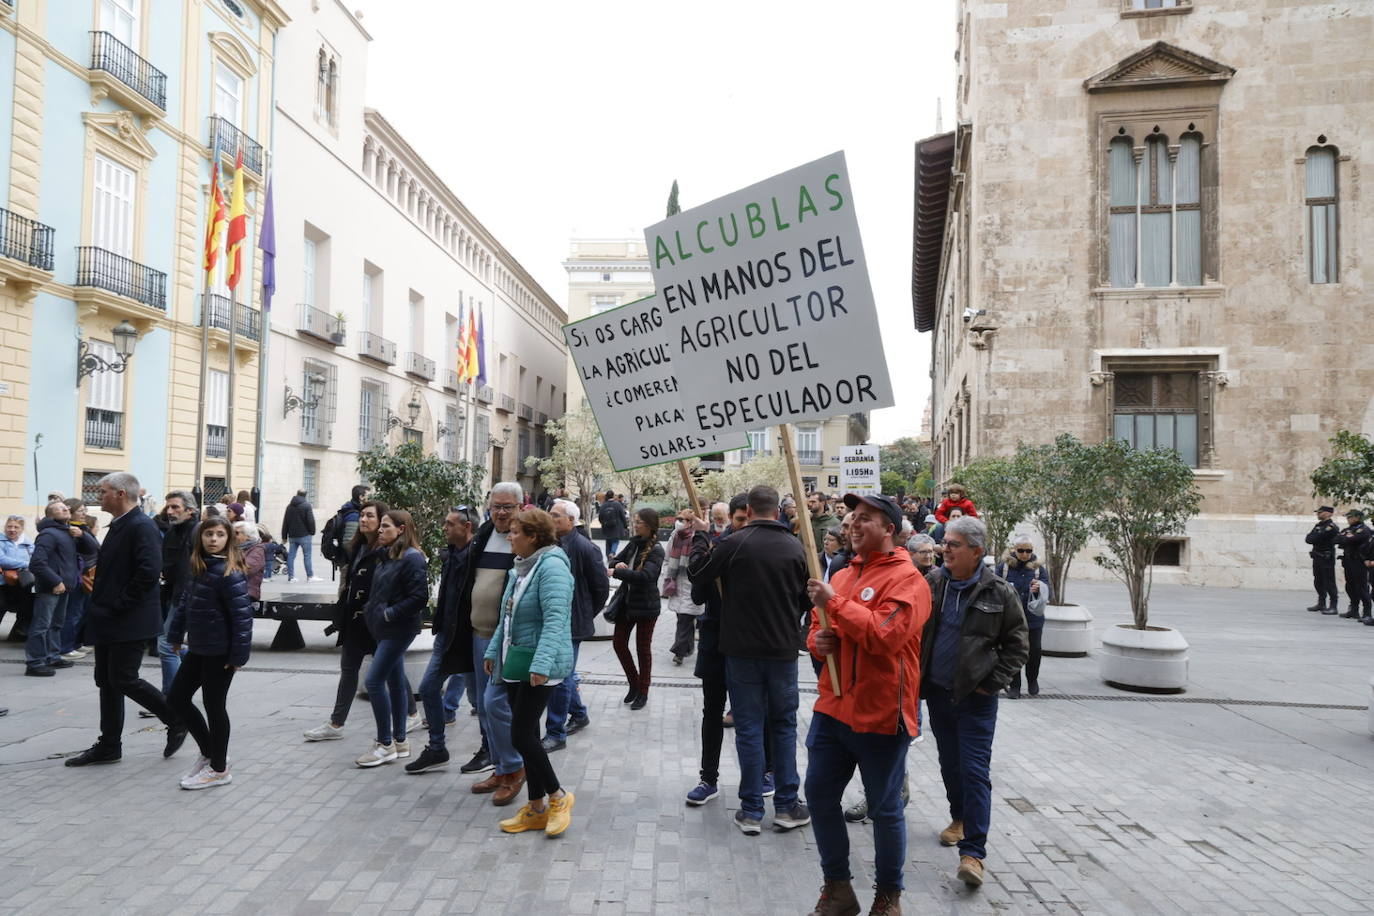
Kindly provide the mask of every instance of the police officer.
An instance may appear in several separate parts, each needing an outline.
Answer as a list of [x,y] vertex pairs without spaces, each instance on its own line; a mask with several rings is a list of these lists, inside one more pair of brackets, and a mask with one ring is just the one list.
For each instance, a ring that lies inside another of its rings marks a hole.
[[1343,551],[1341,558],[1346,587],[1346,593],[1350,603],[1347,613],[1339,616],[1352,619],[1371,616],[1371,597],[1368,576],[1369,571],[1364,565],[1362,550],[1374,533],[1365,525],[1363,511],[1352,509],[1346,513],[1347,526],[1337,534],[1336,543]]
[[1340,528],[1331,520],[1335,509],[1330,506],[1321,506],[1316,510],[1317,522],[1305,538],[1307,544],[1312,547],[1308,554],[1311,558],[1314,583],[1318,596],[1318,602],[1306,610],[1331,615],[1338,613],[1338,593],[1335,575],[1335,543]]

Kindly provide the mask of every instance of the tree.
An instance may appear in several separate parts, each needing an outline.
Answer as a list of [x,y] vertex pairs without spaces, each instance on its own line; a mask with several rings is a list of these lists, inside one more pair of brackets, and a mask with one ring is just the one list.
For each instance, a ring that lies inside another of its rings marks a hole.
[[964,484],[988,530],[987,554],[996,557],[1000,556],[1016,525],[1026,517],[1030,508],[1018,468],[1011,458],[987,456],[975,459],[966,466],[955,470],[950,477]]
[[589,407],[584,405],[547,424],[546,431],[552,438],[553,444],[549,456],[542,458],[529,457],[526,462],[527,466],[537,467],[543,481],[574,489],[583,519],[591,519],[598,477],[611,471],[612,465],[593,414]]
[[880,476],[880,488],[882,493],[894,497],[901,493],[909,494],[916,492],[914,485],[911,480],[904,478],[896,472],[884,469]]
[[930,476],[932,464],[930,447],[911,437],[902,437],[889,444],[880,447],[880,468],[884,472],[892,471],[909,484],[908,490],[914,492],[922,479]]
[[485,469],[479,465],[463,461],[451,463],[432,455],[426,455],[418,442],[404,442],[393,449],[383,446],[359,455],[357,465],[361,479],[371,482],[371,497],[386,503],[393,509],[403,509],[411,513],[424,551],[428,558],[430,583],[436,581],[442,566],[442,555],[445,544],[442,523],[450,507],[462,504],[475,505],[480,497]]
[[678,199],[679,197],[679,190],[678,183],[675,178],[672,184],[666,208],[666,216],[671,217],[681,212]]
[[1095,562],[1116,574],[1128,588],[1135,628],[1147,629],[1154,554],[1164,539],[1182,533],[1188,520],[1198,513],[1202,500],[1192,472],[1175,450],[1164,448],[1136,450],[1121,440],[1110,439],[1092,448],[1093,458],[1101,473],[1103,500],[1101,512],[1091,523],[1092,532],[1105,542],[1108,553],[1094,557]]
[[708,510],[712,503],[720,501],[728,502],[736,494],[747,491],[754,486],[762,484],[774,486],[781,493],[789,492],[791,488],[786,462],[782,456],[759,456],[737,467],[728,467],[721,471],[707,474],[698,489],[703,502]]
[[660,464],[616,473],[616,478],[628,501],[627,507],[633,507],[641,497],[659,494],[675,494],[680,486],[680,477],[676,462]]
[[1028,506],[1028,516],[1043,538],[1053,603],[1059,605],[1067,604],[1066,589],[1069,568],[1074,557],[1086,544],[1091,534],[1090,521],[1097,513],[1103,499],[1100,467],[1094,459],[1094,450],[1070,434],[1060,434],[1052,444],[1035,446],[1019,445],[1014,460]]
[[1332,454],[1312,472],[1313,495],[1330,499],[1337,504],[1367,503],[1374,499],[1374,443],[1366,436],[1341,429],[1330,439]]

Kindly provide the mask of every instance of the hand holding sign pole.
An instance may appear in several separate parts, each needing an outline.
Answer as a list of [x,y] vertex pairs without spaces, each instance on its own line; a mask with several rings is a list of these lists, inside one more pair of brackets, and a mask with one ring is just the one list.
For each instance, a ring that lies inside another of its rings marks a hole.
[[[780,429],[781,442],[794,494],[804,499],[804,490],[799,461],[793,443],[793,430],[791,424],[783,424]],[[799,533],[806,556],[809,576],[813,579],[822,579],[822,574],[814,532],[808,519],[799,524]],[[835,655],[826,655],[826,666],[829,673],[833,692],[836,697],[842,696]],[[829,629],[828,615],[824,606],[817,604],[816,609],[822,629]],[[803,503],[797,507],[799,516],[803,510]]]

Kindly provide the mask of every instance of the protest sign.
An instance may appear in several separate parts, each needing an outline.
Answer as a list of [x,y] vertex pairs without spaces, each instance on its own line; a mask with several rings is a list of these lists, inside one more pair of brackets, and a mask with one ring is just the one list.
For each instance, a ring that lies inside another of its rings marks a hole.
[[747,446],[744,435],[721,435],[701,431],[688,421],[678,392],[679,378],[662,332],[663,309],[656,297],[648,297],[564,326],[565,338],[615,470],[622,471]]
[[877,494],[881,492],[879,446],[875,445],[857,445],[841,447],[841,494],[855,493],[860,495]]
[[894,402],[843,152],[838,152],[705,204],[682,212],[646,229],[646,241],[658,293],[660,337],[678,370],[678,386],[687,425],[698,437],[893,406]]

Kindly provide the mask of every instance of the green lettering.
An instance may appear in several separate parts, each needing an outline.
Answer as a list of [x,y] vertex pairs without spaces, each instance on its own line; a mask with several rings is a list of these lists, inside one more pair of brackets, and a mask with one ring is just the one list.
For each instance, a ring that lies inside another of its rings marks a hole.
[[798,209],[799,222],[804,221],[804,214],[809,211],[813,215],[819,216],[818,211],[806,186],[802,185],[799,190]]
[[701,220],[696,229],[696,236],[699,248],[702,253],[711,253],[715,250],[713,246],[708,246],[704,241],[702,237],[702,229],[708,225],[709,220]]
[[775,219],[775,224],[778,231],[782,231],[790,227],[790,224],[783,221],[778,208],[778,201],[776,197],[771,198],[772,207]]
[[665,258],[670,265],[676,265],[667,246],[661,236],[655,236],[655,268],[660,267]]
[[675,230],[675,239],[680,259],[684,261],[692,257],[692,253],[684,250],[682,244],[680,230]]
[[828,209],[832,212],[837,210],[844,206],[844,199],[841,193],[836,189],[831,187],[832,182],[837,182],[840,176],[836,173],[833,173],[826,178],[824,185],[827,193],[835,199],[836,203]]
[[748,223],[751,237],[756,239],[762,236],[766,230],[766,224],[761,215],[761,205],[751,202],[745,205],[746,219]]

